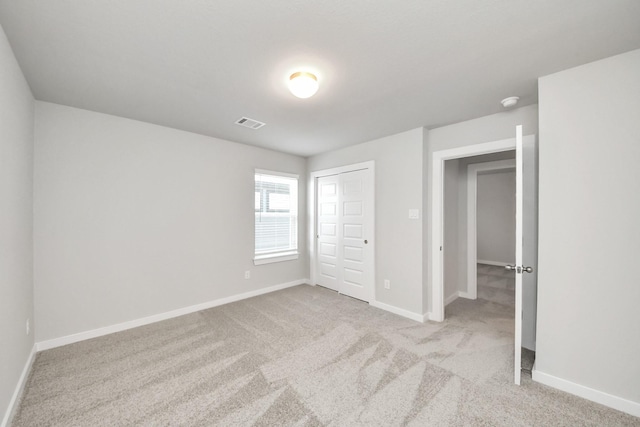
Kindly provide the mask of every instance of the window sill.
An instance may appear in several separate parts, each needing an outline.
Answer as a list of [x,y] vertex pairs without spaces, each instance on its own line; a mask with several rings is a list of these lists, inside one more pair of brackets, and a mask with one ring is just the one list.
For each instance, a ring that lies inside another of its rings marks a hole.
[[297,260],[299,255],[297,251],[290,252],[284,252],[272,254],[256,255],[254,258],[254,265],[260,265],[281,262],[286,261]]

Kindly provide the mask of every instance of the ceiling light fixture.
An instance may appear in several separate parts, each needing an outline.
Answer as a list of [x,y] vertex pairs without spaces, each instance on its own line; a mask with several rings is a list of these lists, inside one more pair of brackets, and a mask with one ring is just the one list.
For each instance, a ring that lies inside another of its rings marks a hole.
[[509,108],[515,106],[518,102],[520,97],[514,96],[503,99],[501,102],[504,108]]
[[308,98],[312,96],[317,92],[318,88],[318,82],[316,77],[314,74],[307,72],[297,72],[292,74],[289,78],[289,89],[293,95],[299,98]]

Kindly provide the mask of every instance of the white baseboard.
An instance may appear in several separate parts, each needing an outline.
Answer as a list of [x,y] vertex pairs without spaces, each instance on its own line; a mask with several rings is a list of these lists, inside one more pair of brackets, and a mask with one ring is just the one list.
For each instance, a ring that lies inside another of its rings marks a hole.
[[569,393],[586,399],[640,418],[640,403],[632,401],[616,396],[559,378],[539,371],[534,366],[532,373],[532,379],[537,382]]
[[454,293],[446,298],[445,298],[444,302],[444,306],[446,306],[457,299],[460,295],[459,296],[459,292],[456,292]]
[[[482,260],[478,259],[476,263],[488,265],[499,266],[503,267],[507,265],[509,265],[509,263],[504,262],[492,261],[486,260]],[[515,264],[513,263],[512,263],[510,264]]]
[[[475,299],[477,298],[472,298],[471,294],[467,292],[459,291],[451,295],[444,300],[444,306],[446,306],[460,297],[468,299]],[[434,318],[431,312],[427,312],[422,315],[423,321],[429,320],[439,322],[439,319]]]
[[301,279],[294,281],[231,296],[162,313],[109,326],[74,334],[61,337],[36,343],[36,350],[41,351],[81,341],[106,335],[173,318],[222,305],[261,295],[303,284],[310,283],[309,279]]
[[423,318],[426,320],[424,321],[428,320],[438,322],[440,323],[440,321],[433,316],[432,312],[427,312],[423,314]]
[[2,420],[1,427],[7,427],[11,421],[17,408],[21,396],[27,379],[31,370],[37,350],[36,349],[36,345],[34,344],[26,362],[11,399]]
[[459,291],[451,295],[444,300],[444,305],[446,306],[460,297],[462,298],[469,299],[476,299],[478,298],[473,298],[469,292],[468,292]]
[[474,300],[478,298],[476,297],[474,297],[470,294],[472,293],[460,291],[459,290],[458,295],[459,297],[467,299],[471,299]]
[[416,313],[387,304],[377,301],[372,301],[368,303],[374,307],[396,314],[403,317],[423,323],[425,319],[424,315]]

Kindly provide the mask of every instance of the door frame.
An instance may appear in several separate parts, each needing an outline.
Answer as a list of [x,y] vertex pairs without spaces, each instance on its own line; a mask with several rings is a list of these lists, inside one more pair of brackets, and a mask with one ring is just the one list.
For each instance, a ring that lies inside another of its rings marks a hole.
[[370,198],[372,207],[371,218],[372,228],[368,237],[372,255],[372,282],[368,293],[369,297],[369,303],[375,301],[375,277],[376,273],[375,262],[375,160],[311,172],[308,187],[308,213],[309,222],[308,233],[310,269],[310,277],[311,285],[315,286],[317,281],[317,236],[318,232],[317,227],[317,178],[362,170],[369,170],[369,187],[366,192],[366,197]]
[[512,150],[516,149],[516,137],[491,142],[469,145],[456,148],[436,151],[432,152],[431,172],[431,242],[429,255],[431,267],[431,271],[429,276],[431,285],[429,319],[440,322],[444,321],[444,305],[443,260],[444,228],[443,220],[444,216],[444,162],[448,160]]
[[469,164],[467,167],[467,289],[465,297],[471,299],[477,299],[477,177],[479,173],[502,171],[511,169],[515,171],[516,165],[515,159],[503,160]]

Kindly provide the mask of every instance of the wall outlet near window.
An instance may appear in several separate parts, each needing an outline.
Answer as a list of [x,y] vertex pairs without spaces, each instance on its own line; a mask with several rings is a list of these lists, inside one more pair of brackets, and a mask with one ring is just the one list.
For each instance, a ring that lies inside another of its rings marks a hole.
[[390,280],[386,279],[384,281],[384,288],[386,289],[390,289]]
[[30,321],[28,318],[26,321],[26,335],[29,335],[30,331]]
[[251,274],[250,270],[246,270],[248,271],[245,271],[244,275],[245,279],[250,279]]

